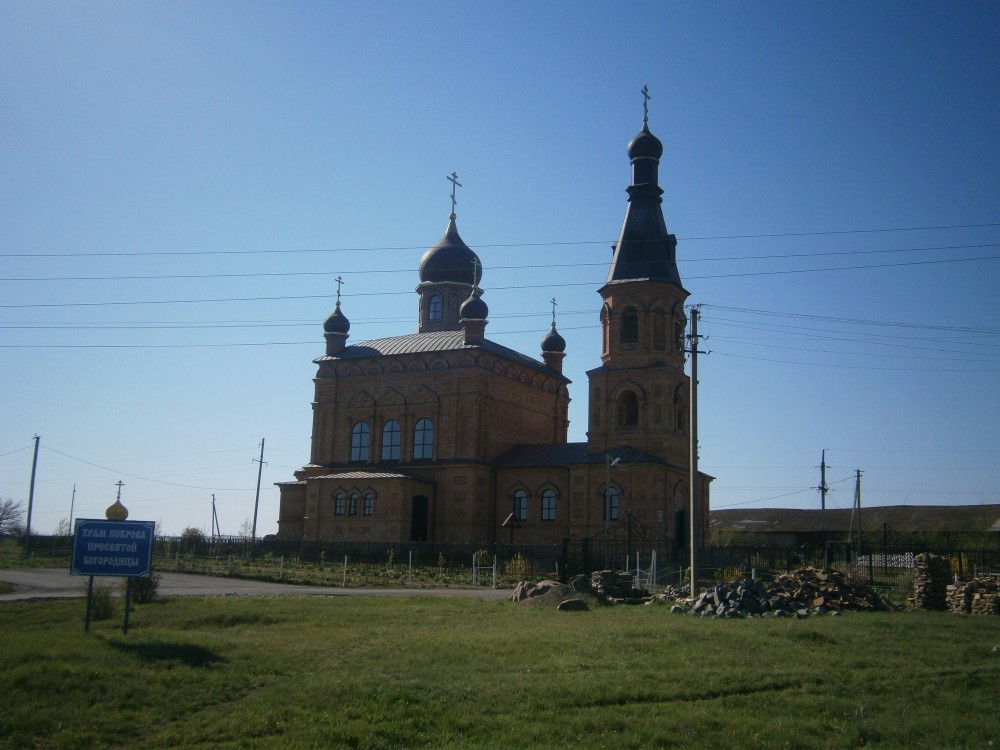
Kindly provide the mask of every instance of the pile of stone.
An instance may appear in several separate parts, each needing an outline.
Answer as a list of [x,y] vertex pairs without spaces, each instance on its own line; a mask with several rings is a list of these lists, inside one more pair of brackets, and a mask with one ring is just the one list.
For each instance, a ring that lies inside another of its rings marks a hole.
[[588,611],[592,605],[600,605],[608,603],[603,594],[594,590],[589,579],[583,575],[577,575],[567,585],[550,579],[535,583],[528,581],[521,581],[515,588],[510,600],[520,605],[552,607],[564,611]]
[[947,586],[946,598],[948,609],[953,612],[975,614],[1000,614],[1000,575],[975,578],[967,582],[957,582]]
[[635,573],[627,572],[606,570],[592,572],[590,580],[590,589],[606,597],[613,603],[638,604],[647,602],[650,597],[650,591],[635,587]]
[[532,606],[547,606],[569,611],[586,610],[595,605],[620,603],[629,604],[662,602],[673,603],[672,611],[707,617],[802,616],[847,611],[894,611],[900,608],[869,586],[852,582],[843,572],[809,567],[781,576],[770,582],[746,579],[716,586],[703,592],[691,601],[687,587],[670,589],[653,596],[646,591],[634,587],[634,574],[599,570],[590,577],[577,575],[567,584],[551,581],[532,582],[523,581],[517,585],[510,599],[517,603]]
[[[771,583],[749,579],[734,581],[703,592],[691,602],[687,612],[693,615],[707,617],[795,616],[800,617],[829,613],[834,614],[844,611],[896,611],[898,607],[869,586],[852,582],[845,574],[835,570],[810,567],[779,576]],[[676,604],[673,611],[683,611]]]
[[948,606],[948,589],[952,576],[950,558],[924,553],[914,556],[914,595],[912,601],[913,606],[918,609],[945,610]]

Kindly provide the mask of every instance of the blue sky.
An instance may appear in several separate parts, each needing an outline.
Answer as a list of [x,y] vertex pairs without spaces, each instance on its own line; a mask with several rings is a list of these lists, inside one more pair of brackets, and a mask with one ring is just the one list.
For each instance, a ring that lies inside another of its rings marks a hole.
[[253,512],[259,442],[266,438],[258,532],[276,530],[277,489],[309,457],[313,358],[323,353],[322,322],[332,308],[339,274],[353,342],[415,331],[418,258],[444,233],[451,202],[447,174],[458,171],[458,230],[483,260],[490,338],[536,357],[555,295],[572,386],[571,440],[586,439],[587,370],[599,365],[598,293],[624,213],[630,172],[625,146],[641,125],[643,84],[651,88],[650,126],[665,145],[660,171],[667,225],[679,237],[678,264],[692,303],[702,304],[703,357],[699,360],[701,468],[714,476],[712,507],[817,507],[820,453],[827,448],[829,506],[850,507],[859,468],[865,505],[1000,503],[1000,304],[995,289],[1000,273],[1000,10],[995,3],[610,3],[8,2],[0,4],[0,253],[0,498],[27,499],[33,434],[42,435],[32,528],[47,532],[68,516],[75,483],[74,516],[101,517],[120,481],[132,518],[155,520],[166,533],[210,525],[213,493],[223,533],[234,533]]

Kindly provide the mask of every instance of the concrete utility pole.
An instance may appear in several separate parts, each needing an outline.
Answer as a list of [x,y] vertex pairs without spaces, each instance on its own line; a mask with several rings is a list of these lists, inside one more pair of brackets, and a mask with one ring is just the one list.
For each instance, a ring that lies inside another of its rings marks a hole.
[[213,492],[212,497],[212,543],[214,544],[216,537],[221,537],[221,529],[219,525],[216,508],[216,498]]
[[818,488],[821,494],[821,509],[826,510],[826,498],[829,487],[826,481],[826,475],[825,448],[822,451],[822,456],[820,468],[821,468],[821,481]]
[[861,508],[861,477],[862,471],[858,468],[856,471],[856,478],[854,504],[854,508],[857,516],[857,528],[858,532],[857,537],[857,543],[860,550],[862,542]]
[[252,530],[252,539],[256,540],[256,533],[258,512],[260,491],[262,470],[264,463],[263,458],[265,441],[263,437],[260,446],[261,447],[259,460],[254,458],[259,464],[255,502]]
[[701,307],[693,306],[691,314],[691,346],[689,350],[691,358],[690,395],[690,426],[689,430],[690,444],[690,457],[689,461],[690,473],[690,510],[689,515],[690,527],[689,544],[690,552],[691,598],[697,595],[699,575],[698,556],[700,541],[700,521],[698,493],[698,427],[697,397],[698,375],[697,364],[698,346],[700,337],[696,329]]
[[37,433],[34,437],[34,450],[32,467],[30,480],[28,504],[26,518],[25,536],[23,548],[23,554],[26,559],[29,554],[29,544],[31,529],[31,522],[33,502],[40,437]]

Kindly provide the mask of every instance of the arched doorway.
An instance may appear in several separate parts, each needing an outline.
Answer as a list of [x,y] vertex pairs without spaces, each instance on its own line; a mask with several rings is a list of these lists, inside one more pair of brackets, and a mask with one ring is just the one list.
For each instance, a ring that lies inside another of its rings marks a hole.
[[411,522],[411,541],[427,541],[428,535],[429,505],[429,501],[426,496],[419,495],[412,497]]

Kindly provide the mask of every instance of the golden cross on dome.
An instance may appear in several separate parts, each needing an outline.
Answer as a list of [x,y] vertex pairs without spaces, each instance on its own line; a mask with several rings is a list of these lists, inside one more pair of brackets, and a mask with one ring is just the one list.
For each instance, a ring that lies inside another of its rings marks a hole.
[[458,182],[457,173],[455,172],[445,178],[452,182],[451,200],[452,206],[451,212],[454,217],[457,202],[456,193],[456,187],[462,187],[462,183]]

